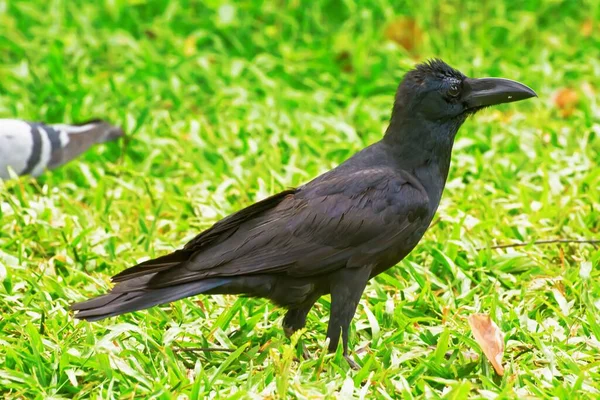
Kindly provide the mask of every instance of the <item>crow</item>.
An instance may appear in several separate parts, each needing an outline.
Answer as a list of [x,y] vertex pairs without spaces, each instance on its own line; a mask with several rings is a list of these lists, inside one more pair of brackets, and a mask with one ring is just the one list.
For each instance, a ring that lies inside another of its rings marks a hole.
[[421,239],[431,222],[439,204],[448,174],[455,135],[467,117],[488,106],[522,100],[536,96],[534,91],[521,83],[501,78],[470,79],[438,58],[418,65],[405,74],[396,94],[389,125],[382,139],[359,152],[338,166],[297,188],[283,191],[230,215],[199,234],[182,248],[171,253],[126,269],[112,278],[116,284],[108,294],[72,305],[76,318],[93,321],[147,308],[198,294],[236,294],[267,299],[288,310],[282,322],[287,337],[304,327],[307,315],[316,301],[323,295],[331,294],[330,317],[327,332],[329,352],[337,351],[341,335],[344,357],[354,369],[358,365],[348,356],[348,329],[368,280],[392,267],[409,254]]
[[86,151],[95,144],[116,140],[124,135],[123,131],[119,128],[101,120],[93,120],[75,125],[59,124],[52,125],[25,121],[16,119],[0,119],[0,179],[10,179],[9,168],[17,175],[30,175],[37,176],[41,174],[47,169],[53,169],[70,161]]

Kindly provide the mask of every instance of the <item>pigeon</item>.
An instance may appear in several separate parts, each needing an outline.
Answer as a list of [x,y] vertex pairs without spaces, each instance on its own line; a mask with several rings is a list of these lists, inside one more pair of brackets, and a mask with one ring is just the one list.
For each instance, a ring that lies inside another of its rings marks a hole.
[[12,178],[9,169],[20,176],[25,175],[39,176],[47,169],[54,169],[72,160],[86,151],[95,144],[116,140],[124,135],[123,129],[101,120],[92,120],[84,123],[72,125],[62,124],[48,124],[12,119],[0,119],[0,179],[8,179]]

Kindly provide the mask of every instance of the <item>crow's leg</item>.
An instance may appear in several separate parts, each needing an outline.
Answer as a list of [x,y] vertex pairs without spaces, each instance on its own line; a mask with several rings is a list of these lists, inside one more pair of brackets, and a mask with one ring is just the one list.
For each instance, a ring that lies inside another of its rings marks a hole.
[[331,306],[330,317],[327,334],[329,341],[329,351],[334,353],[337,349],[341,332],[343,344],[343,353],[351,368],[359,370],[359,366],[349,357],[348,350],[348,338],[350,323],[355,313],[356,309],[370,276],[371,267],[363,267],[361,268],[345,268],[337,273],[331,278]]
[[284,318],[283,323],[283,327],[286,337],[290,338],[296,331],[301,329],[305,327],[306,321],[307,316],[314,303],[301,308],[296,308],[288,310]]
[[[306,318],[319,296],[318,296],[313,299],[311,298],[301,306],[294,308],[290,308],[286,314],[283,321],[283,327],[286,337],[289,338],[297,331],[305,327],[306,323]],[[306,359],[311,359],[310,355],[303,341],[301,342],[303,357]]]

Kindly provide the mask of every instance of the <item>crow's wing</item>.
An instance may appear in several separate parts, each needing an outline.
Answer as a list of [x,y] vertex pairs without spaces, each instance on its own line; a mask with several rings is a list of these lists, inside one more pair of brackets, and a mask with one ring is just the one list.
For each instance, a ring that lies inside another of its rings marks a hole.
[[163,256],[143,262],[137,265],[127,269],[112,277],[112,282],[121,282],[136,277],[168,269],[188,261],[194,253],[198,253],[212,245],[215,245],[227,239],[231,236],[245,223],[259,217],[263,214],[275,208],[285,198],[296,193],[297,189],[290,189],[264,199],[226,217],[216,223],[208,229],[200,233],[184,246],[184,248]]
[[422,228],[429,209],[429,200],[423,186],[410,174],[386,168],[364,170],[341,176],[327,174],[294,191],[283,192],[226,218],[196,237],[180,251],[125,271],[116,277],[116,281],[126,280],[136,275],[158,272],[149,282],[148,287],[162,287],[207,278],[254,274],[279,273],[302,277],[324,274],[340,268],[360,266],[372,259],[374,255],[386,249]]

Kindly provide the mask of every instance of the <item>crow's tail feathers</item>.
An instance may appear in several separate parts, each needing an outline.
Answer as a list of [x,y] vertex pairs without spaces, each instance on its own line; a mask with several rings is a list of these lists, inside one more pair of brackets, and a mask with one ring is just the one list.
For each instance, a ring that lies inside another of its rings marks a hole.
[[153,274],[118,283],[110,293],[82,302],[71,305],[71,309],[77,311],[76,318],[91,321],[95,321],[130,312],[146,309],[157,305],[172,302],[187,297],[203,293],[228,283],[231,279],[217,278],[212,278],[156,289],[144,288],[145,284],[152,278]]

